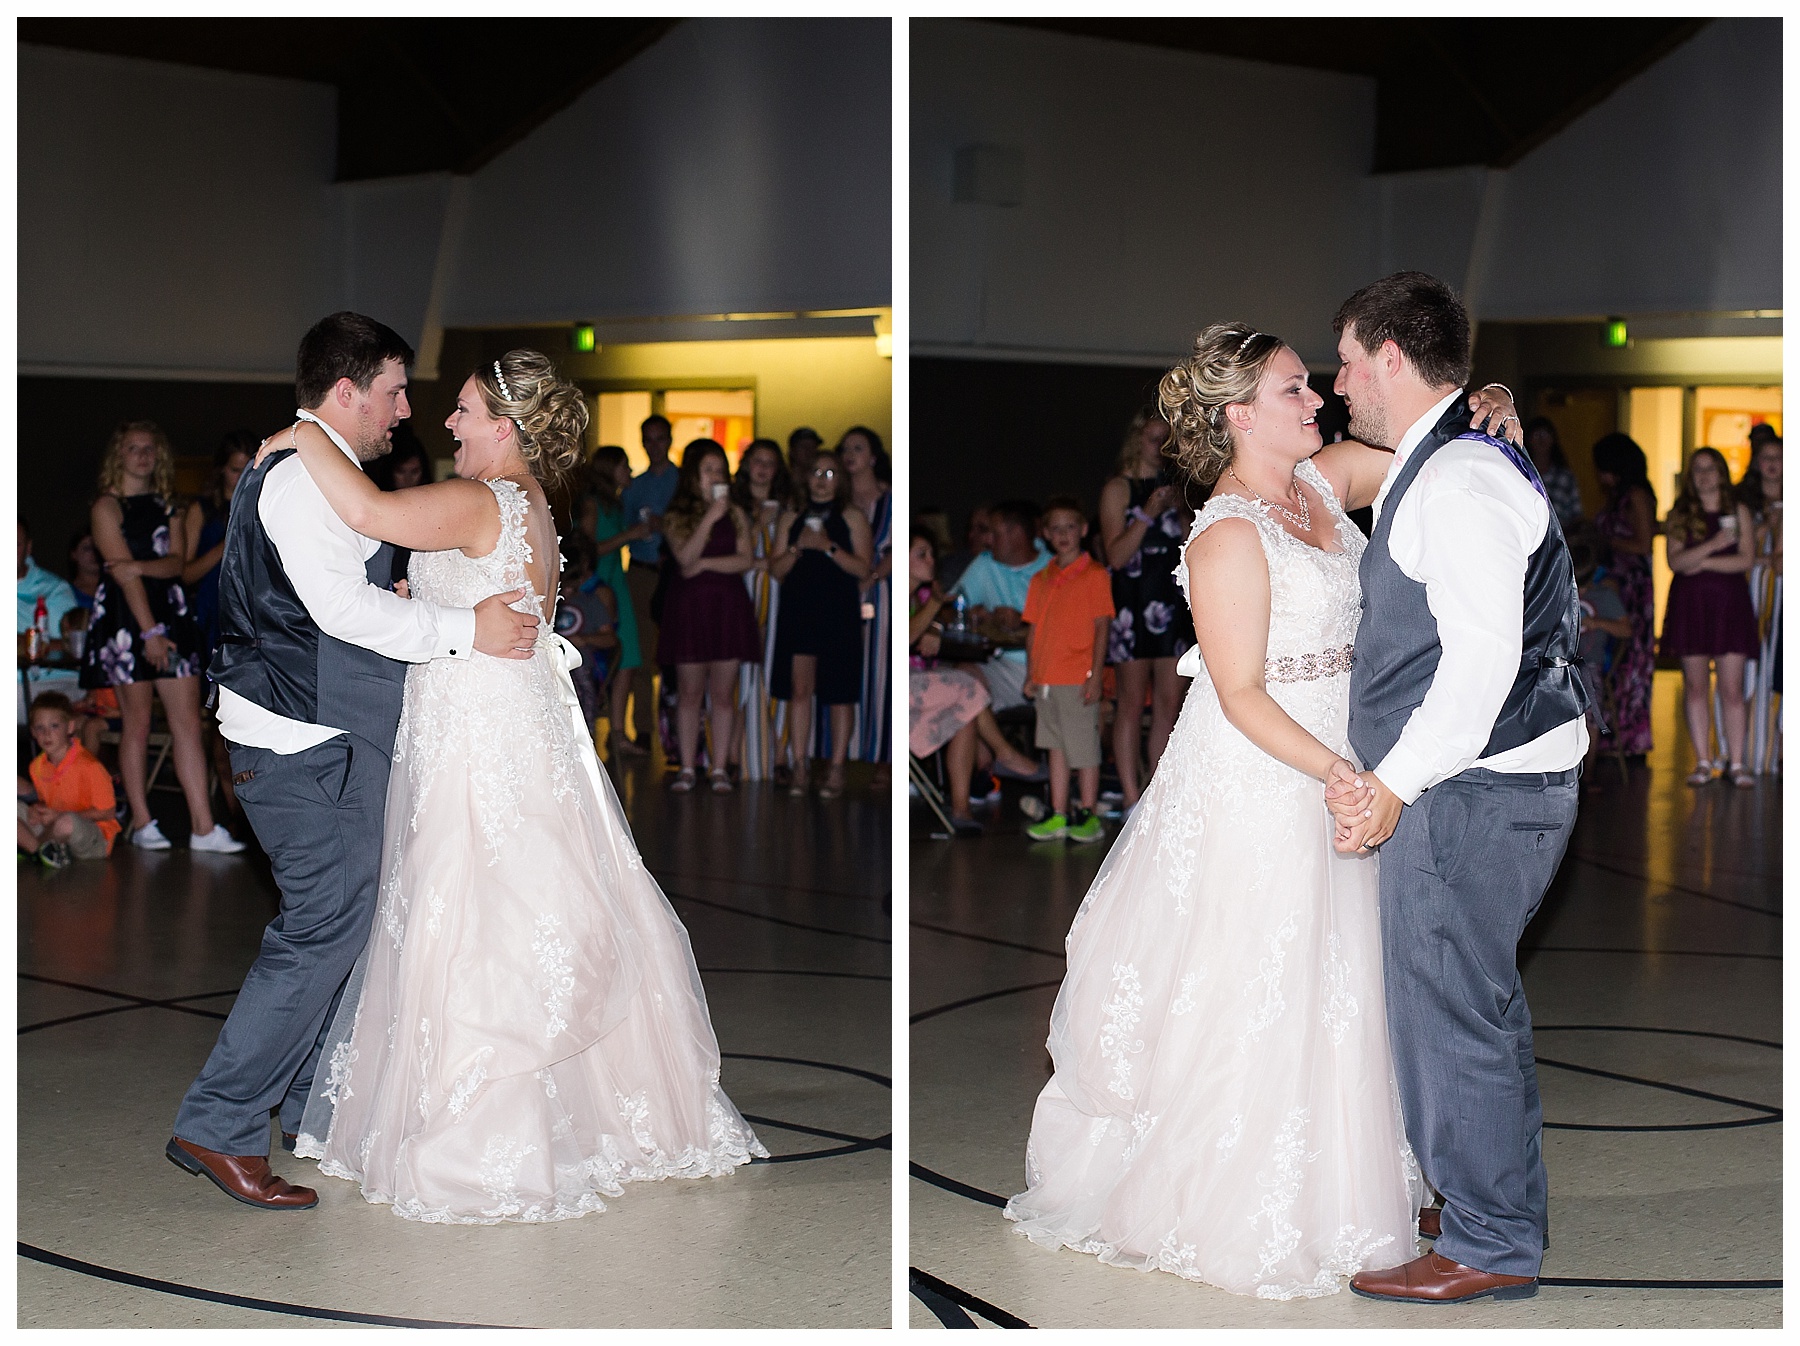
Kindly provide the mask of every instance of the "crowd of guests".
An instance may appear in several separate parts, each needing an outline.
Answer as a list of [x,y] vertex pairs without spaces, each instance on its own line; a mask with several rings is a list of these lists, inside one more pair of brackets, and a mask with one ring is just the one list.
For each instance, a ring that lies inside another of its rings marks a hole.
[[576,591],[603,596],[615,650],[590,683],[597,694],[603,682],[610,755],[643,755],[658,736],[676,770],[670,788],[683,794],[701,787],[729,794],[737,779],[773,780],[798,797],[814,790],[828,800],[844,793],[850,759],[874,764],[873,788],[888,784],[887,683],[892,464],[876,431],[852,426],[830,450],[811,428],[793,431],[786,446],[765,437],[743,447],[734,472],[724,447],[710,438],[690,441],[675,464],[670,422],[654,414],[639,427],[648,466],[634,476],[624,448],[604,445],[593,454],[577,515],[581,551],[591,544],[595,562]]
[[[1050,814],[1026,830],[1033,839],[1097,840],[1100,815],[1128,817],[1161,759],[1186,689],[1177,664],[1194,642],[1192,619],[1173,573],[1201,499],[1174,480],[1163,454],[1169,426],[1146,410],[1127,426],[1116,470],[1090,513],[1079,500],[1061,496],[1042,509],[1027,500],[1003,500],[973,509],[963,547],[954,547],[942,511],[920,511],[910,541],[910,749],[922,758],[944,749],[951,821],[959,832],[979,833],[973,801],[999,799],[998,777],[1043,778],[1042,770],[1008,741],[995,714],[1032,706],[1035,746],[1049,752]],[[1639,760],[1651,749],[1651,685],[1658,663],[1683,670],[1685,719],[1698,761],[1687,782],[1695,787],[1723,777],[1746,789],[1756,780],[1747,751],[1747,664],[1756,660],[1763,695],[1780,692],[1781,439],[1768,424],[1752,428],[1750,468],[1734,485],[1724,455],[1706,446],[1692,453],[1667,516],[1661,518],[1642,449],[1624,433],[1607,434],[1592,446],[1603,506],[1591,520],[1553,422],[1537,416],[1523,428],[1528,453],[1572,550],[1583,611],[1583,672],[1593,695],[1591,750]],[[1672,574],[1660,639],[1655,628],[1651,556],[1661,535]],[[1104,757],[1109,756],[1118,791],[1098,793]]]
[[[707,439],[692,441],[673,463],[670,422],[657,414],[640,427],[650,466],[634,476],[623,448],[604,445],[592,458],[567,540],[557,628],[590,657],[577,677],[593,724],[604,710],[612,755],[644,754],[659,733],[675,770],[674,791],[693,791],[704,768],[710,789],[729,793],[738,778],[777,780],[795,794],[840,795],[850,759],[874,763],[876,788],[887,781],[887,685],[892,465],[876,431],[853,426],[831,450],[812,429],[796,430],[786,446],[761,438],[743,449],[734,474],[722,445]],[[105,448],[88,525],[70,541],[60,576],[41,563],[25,516],[18,526],[19,662],[37,677],[59,668],[77,696],[54,691],[33,698],[27,712],[31,739],[43,751],[20,779],[20,849],[56,866],[108,852],[116,835],[151,851],[172,846],[149,807],[149,746],[158,702],[175,776],[187,803],[193,850],[235,853],[245,848],[213,809],[240,823],[225,743],[205,702],[203,681],[218,641],[218,573],[233,494],[261,441],[247,430],[224,437],[206,488],[193,500],[176,497],[171,442],[154,422],[120,424]],[[434,480],[433,464],[421,443],[402,425],[391,454],[368,465],[379,486],[392,491]],[[82,807],[58,805],[39,778],[81,782]],[[93,771],[109,782],[102,802]]]
[[[229,435],[218,450],[210,489],[198,500],[180,502],[174,492],[174,458],[168,438],[152,421],[131,421],[117,427],[104,451],[87,529],[73,538],[68,550],[69,581],[51,574],[35,561],[27,521],[20,517],[20,662],[75,666],[79,700],[54,692],[32,699],[31,735],[53,766],[64,760],[40,732],[39,718],[65,715],[85,780],[110,729],[117,757],[108,779],[117,781],[125,801],[121,828],[101,829],[108,850],[121,831],[138,848],[163,851],[172,845],[148,807],[149,749],[156,703],[161,702],[170,759],[188,808],[193,850],[233,854],[246,848],[212,812],[215,784],[231,817],[238,817],[222,741],[203,706],[202,680],[217,640],[216,592],[225,518],[236,482],[258,444],[248,433]],[[26,847],[27,809],[48,809],[34,778],[21,778],[21,846],[53,865],[87,857],[96,847],[84,828],[76,842],[59,835],[39,847]]]

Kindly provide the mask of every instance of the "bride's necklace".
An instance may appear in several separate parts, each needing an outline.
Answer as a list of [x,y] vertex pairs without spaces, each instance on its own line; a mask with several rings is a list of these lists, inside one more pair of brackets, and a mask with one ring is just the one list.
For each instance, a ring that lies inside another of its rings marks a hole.
[[1246,484],[1231,468],[1226,468],[1227,472],[1237,484],[1268,508],[1280,514],[1294,524],[1304,533],[1311,533],[1310,509],[1303,491],[1299,492],[1299,511],[1296,512],[1274,501],[1268,500]]

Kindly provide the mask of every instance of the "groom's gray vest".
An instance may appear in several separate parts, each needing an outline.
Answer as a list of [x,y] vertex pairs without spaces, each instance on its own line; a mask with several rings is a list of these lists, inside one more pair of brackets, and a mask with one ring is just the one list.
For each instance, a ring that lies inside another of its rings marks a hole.
[[[246,469],[234,491],[218,585],[219,645],[209,671],[213,680],[262,708],[289,719],[343,729],[391,756],[401,713],[406,664],[322,633],[297,595],[260,517],[258,501],[269,471],[294,453],[290,448],[271,454],[262,465]],[[371,583],[386,588],[391,578],[393,548],[384,542],[366,564],[365,573]]]
[[[1470,435],[1470,413],[1460,397],[1412,453],[1392,485],[1360,563],[1363,617],[1355,644],[1350,693],[1349,740],[1366,768],[1373,768],[1388,754],[1431,685],[1442,651],[1436,622],[1427,604],[1425,586],[1405,575],[1388,551],[1389,531],[1398,503],[1434,454],[1450,441]],[[1528,561],[1524,582],[1523,639],[1520,665],[1481,757],[1490,756],[1525,744],[1584,713],[1590,701],[1577,671],[1580,613],[1570,558],[1553,508],[1545,536]],[[1477,436],[1497,447],[1543,495],[1543,488],[1528,460],[1513,447]]]

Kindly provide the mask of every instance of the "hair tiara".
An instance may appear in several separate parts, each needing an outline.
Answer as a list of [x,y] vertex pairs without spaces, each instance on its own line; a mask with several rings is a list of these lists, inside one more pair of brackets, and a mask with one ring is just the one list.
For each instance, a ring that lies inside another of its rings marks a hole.
[[509,401],[517,400],[514,396],[507,383],[502,372],[500,361],[496,360],[493,364],[493,369],[498,386],[504,397]]

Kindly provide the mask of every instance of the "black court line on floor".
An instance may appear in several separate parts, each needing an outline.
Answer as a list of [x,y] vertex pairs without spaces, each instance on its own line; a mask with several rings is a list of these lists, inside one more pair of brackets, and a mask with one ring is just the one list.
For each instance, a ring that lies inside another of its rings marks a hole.
[[16,1246],[21,1257],[82,1275],[161,1293],[223,1305],[285,1315],[389,1327],[428,1328],[499,1328],[503,1325],[412,1319],[315,1307],[213,1291],[101,1266],[63,1255],[20,1241]]
[[[222,1020],[227,1015],[214,1011],[195,1010],[177,1003],[181,1000],[215,998],[237,994],[236,990],[216,991],[168,1000],[152,999],[34,974],[20,973],[21,978],[100,995],[112,996],[132,1003],[22,1026],[20,1034],[110,1014],[157,1008],[177,1009]],[[751,1161],[755,1163],[786,1163],[834,1157],[876,1148],[891,1148],[891,1134],[873,1138],[825,1130],[768,1118],[751,1119],[759,1124],[848,1142],[838,1149],[772,1156]],[[721,1058],[788,1064],[846,1074],[866,1080],[891,1090],[891,1078],[862,1068],[804,1058],[721,1051]]]
[[1048,980],[1009,987],[965,998],[916,1013],[910,1017],[909,1023],[915,1025],[946,1013],[990,1000],[1061,985],[1062,978]]
[[1571,851],[1568,857],[1579,863],[1662,889],[1664,893],[1658,895],[1677,894],[1709,901],[1767,916],[1777,920],[1783,920],[1783,912],[1721,896],[1683,885],[1655,880],[1645,875]]
[[665,895],[671,902],[682,901],[785,927],[873,943],[891,947],[891,938],[803,923],[685,894],[664,890]]
[[1777,953],[1741,952],[1676,949],[1651,949],[1586,946],[1520,945],[1519,954],[1556,953],[1608,954],[1654,957],[1706,957],[1782,961],[1784,955]]
[[679,882],[693,881],[757,887],[783,892],[796,892],[866,901],[882,901],[890,896],[889,891],[862,893],[839,889],[700,874],[683,873],[670,870],[657,871],[659,883],[664,876]]
[[974,933],[913,919],[909,924],[914,928],[949,936],[1023,951],[1063,960],[1066,956],[1063,950],[1046,948]]
[[965,1310],[972,1310],[997,1327],[1009,1329],[1032,1329],[1031,1324],[964,1290],[914,1267],[909,1267],[909,1291],[925,1304],[946,1328],[977,1328]]

